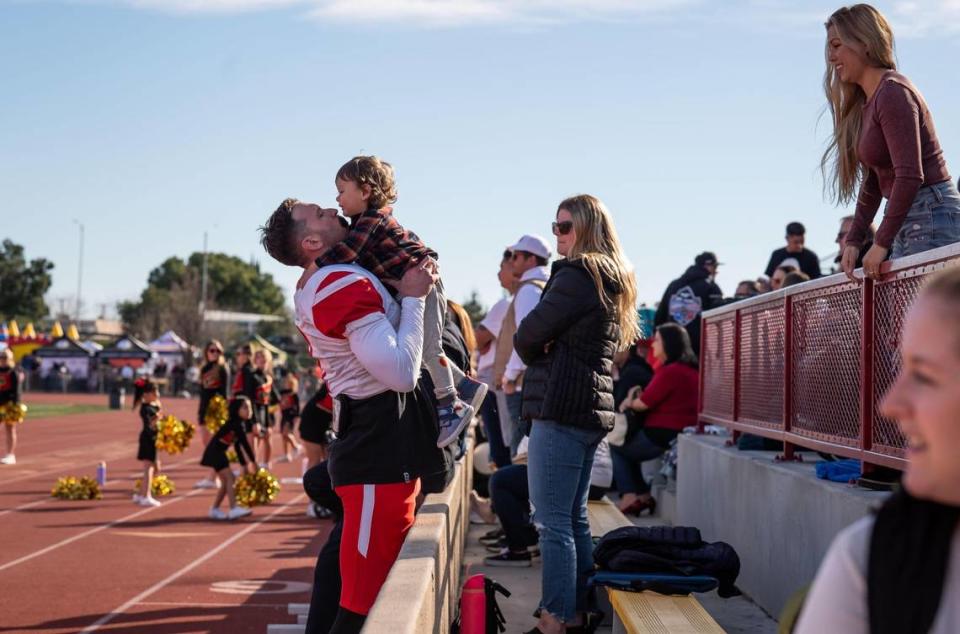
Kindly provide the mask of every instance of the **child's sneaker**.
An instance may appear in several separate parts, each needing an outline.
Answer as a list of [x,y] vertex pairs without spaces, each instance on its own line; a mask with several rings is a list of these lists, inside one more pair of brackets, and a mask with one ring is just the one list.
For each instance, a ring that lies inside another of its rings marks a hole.
[[436,447],[443,448],[455,442],[463,430],[467,426],[474,416],[474,409],[458,397],[451,405],[437,408],[439,423],[439,435]]
[[7,454],[0,460],[0,464],[7,465],[16,465],[16,458],[14,454]]
[[238,506],[230,509],[231,510],[227,513],[227,517],[230,521],[236,519],[250,515],[252,513],[251,509],[243,507]]
[[209,515],[210,519],[217,520],[226,520],[228,515],[218,508],[210,508]]
[[475,411],[479,411],[488,390],[487,384],[465,376],[457,386],[457,392],[460,399],[470,405]]

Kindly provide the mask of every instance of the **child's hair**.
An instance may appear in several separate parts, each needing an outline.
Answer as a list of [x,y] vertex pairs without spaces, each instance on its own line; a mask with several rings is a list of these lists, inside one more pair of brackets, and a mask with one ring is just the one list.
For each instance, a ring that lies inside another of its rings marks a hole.
[[151,393],[158,393],[158,387],[156,383],[149,379],[145,378],[139,378],[134,383],[134,396],[132,408],[134,409],[142,402],[144,394]]
[[2,350],[0,350],[0,358],[6,360],[10,366],[14,365],[15,361],[15,357],[13,351],[9,348],[5,348]]
[[393,166],[375,156],[356,156],[344,164],[337,172],[336,179],[354,182],[360,187],[367,184],[371,190],[368,208],[379,209],[396,202],[397,198]]
[[239,395],[232,398],[228,406],[228,417],[231,419],[238,419],[241,407],[245,404],[249,406],[249,410],[252,414],[252,407],[250,399],[247,396]]

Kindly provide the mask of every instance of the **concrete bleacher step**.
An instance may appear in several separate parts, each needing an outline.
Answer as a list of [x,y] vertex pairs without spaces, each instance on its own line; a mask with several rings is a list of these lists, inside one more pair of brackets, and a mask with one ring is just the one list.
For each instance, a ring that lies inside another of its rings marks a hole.
[[267,634],[305,634],[305,625],[299,624],[269,624],[267,630]]
[[309,611],[309,604],[295,603],[289,603],[288,606],[288,614],[295,615],[307,615]]

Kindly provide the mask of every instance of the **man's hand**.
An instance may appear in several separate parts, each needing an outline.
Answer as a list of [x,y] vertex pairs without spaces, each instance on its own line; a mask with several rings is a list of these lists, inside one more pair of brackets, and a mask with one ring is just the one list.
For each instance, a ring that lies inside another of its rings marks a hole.
[[851,281],[858,281],[853,272],[856,267],[857,259],[858,258],[860,249],[856,246],[849,245],[851,246],[845,246],[844,245],[840,263],[841,269]]
[[880,268],[890,250],[875,244],[868,250],[862,261],[865,276],[875,280],[880,278]]
[[515,380],[504,379],[502,386],[503,390],[506,395],[511,395],[517,392],[517,384]]
[[410,297],[421,298],[426,296],[439,278],[437,270],[437,263],[433,260],[428,258],[407,270],[400,282],[396,287],[401,296],[406,297]]

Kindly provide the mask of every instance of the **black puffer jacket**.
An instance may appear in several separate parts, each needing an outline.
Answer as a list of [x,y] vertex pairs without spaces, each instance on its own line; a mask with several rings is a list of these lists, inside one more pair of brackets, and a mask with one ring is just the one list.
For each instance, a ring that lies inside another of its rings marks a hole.
[[[613,355],[619,345],[620,329],[614,312],[604,307],[592,278],[579,260],[560,260],[553,264],[551,276],[536,307],[521,321],[514,339],[515,349],[527,367],[523,381],[522,417],[527,420],[544,419],[576,427],[600,430],[612,430],[614,418],[613,380],[611,372]],[[604,280],[604,291],[608,296],[620,293],[620,284],[611,280]]]

